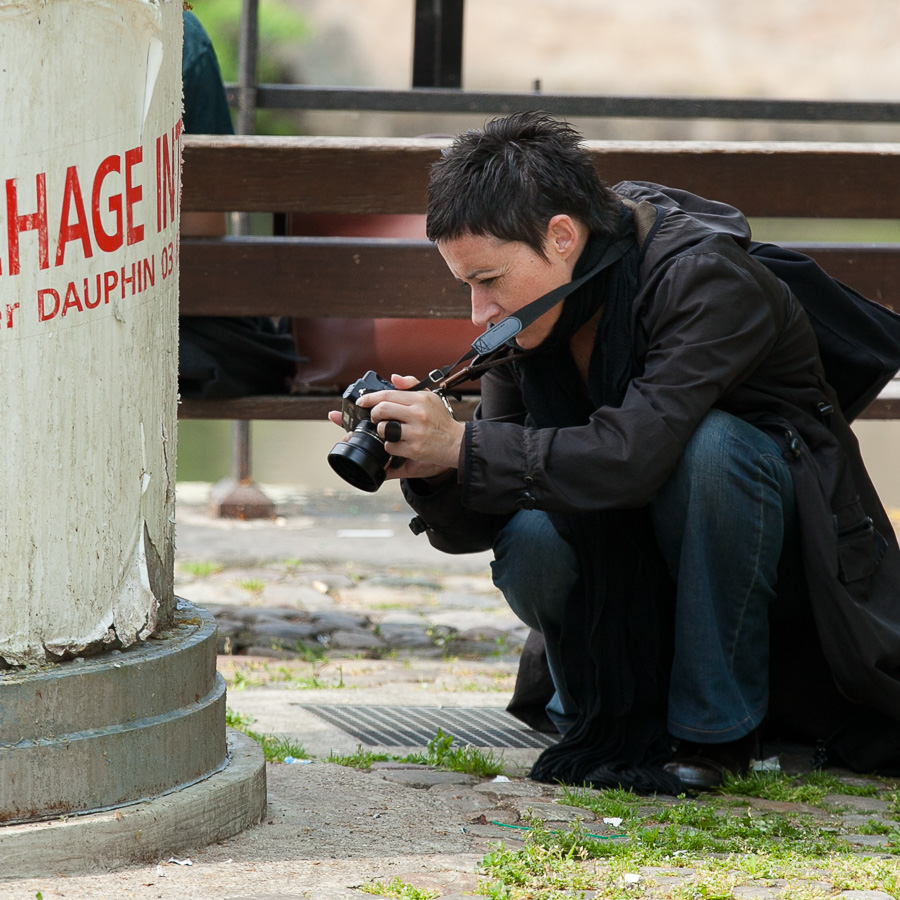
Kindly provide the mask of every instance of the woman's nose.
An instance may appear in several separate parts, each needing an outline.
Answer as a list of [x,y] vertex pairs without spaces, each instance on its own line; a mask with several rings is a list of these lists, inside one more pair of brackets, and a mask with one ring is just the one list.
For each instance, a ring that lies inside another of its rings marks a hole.
[[472,323],[479,327],[484,327],[493,322],[499,321],[503,316],[503,312],[499,305],[485,297],[483,293],[476,288],[473,288],[471,293],[472,313]]

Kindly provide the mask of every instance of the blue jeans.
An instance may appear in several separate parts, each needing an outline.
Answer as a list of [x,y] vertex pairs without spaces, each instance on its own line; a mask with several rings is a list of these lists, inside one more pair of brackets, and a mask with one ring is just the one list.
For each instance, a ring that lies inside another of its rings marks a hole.
[[[774,598],[781,556],[797,554],[793,485],[789,469],[776,442],[757,428],[717,409],[702,420],[671,477],[649,505],[657,542],[676,583],[673,660],[668,701],[668,731],[675,737],[707,744],[733,741],[755,729],[766,715],[768,700],[769,605]],[[548,662],[556,693],[546,711],[562,733],[577,717],[577,707],[566,686],[558,644],[567,599],[578,578],[578,561],[570,545],[557,533],[545,512],[524,509],[513,516],[494,544],[493,580],[517,616],[544,636]]]

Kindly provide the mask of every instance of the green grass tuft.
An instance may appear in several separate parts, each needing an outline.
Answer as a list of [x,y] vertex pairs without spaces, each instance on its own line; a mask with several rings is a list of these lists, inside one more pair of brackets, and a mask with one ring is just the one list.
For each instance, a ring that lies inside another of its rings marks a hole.
[[212,574],[216,574],[224,570],[224,565],[218,562],[206,561],[185,561],[179,563],[179,569],[184,572],[199,577],[206,577]]
[[446,734],[439,727],[435,736],[428,742],[425,754],[411,754],[404,761],[423,764],[480,777],[491,777],[501,773],[504,766],[503,760],[494,756],[493,750],[484,751],[469,745],[462,747],[453,747],[454,735]]
[[257,732],[250,727],[256,720],[251,716],[238,713],[230,709],[226,709],[226,725],[240,731],[258,743],[262,747],[266,761],[273,762],[281,762],[287,757],[293,757],[297,759],[306,759],[308,755],[303,745],[285,736],[269,735]]
[[356,753],[345,755],[337,754],[333,749],[326,761],[334,764],[361,769],[368,769],[375,761],[387,761],[393,758],[386,754],[381,754],[363,750],[361,744],[358,743]]
[[360,891],[368,894],[392,897],[398,900],[431,900],[441,895],[436,891],[417,888],[413,885],[403,881],[397,876],[387,882],[373,881],[359,887]]

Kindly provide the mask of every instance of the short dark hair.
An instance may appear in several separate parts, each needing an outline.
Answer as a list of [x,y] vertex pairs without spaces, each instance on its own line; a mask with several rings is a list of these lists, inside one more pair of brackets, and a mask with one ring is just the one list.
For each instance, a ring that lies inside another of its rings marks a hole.
[[429,186],[426,231],[432,241],[452,240],[467,234],[494,236],[502,240],[523,242],[543,256],[547,225],[553,216],[565,213],[585,224],[591,232],[609,236],[617,232],[622,208],[614,193],[600,180],[579,134],[568,123],[541,112],[530,111],[490,120],[482,130],[471,130],[459,135],[432,168]]

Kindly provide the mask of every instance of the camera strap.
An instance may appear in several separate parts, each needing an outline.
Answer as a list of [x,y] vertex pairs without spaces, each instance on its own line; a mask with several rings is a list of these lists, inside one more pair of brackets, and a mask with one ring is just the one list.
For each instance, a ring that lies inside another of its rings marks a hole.
[[[627,251],[633,243],[633,235],[628,235],[609,247],[596,265],[577,279],[553,289],[489,328],[471,344],[471,348],[452,364],[433,370],[410,390],[433,389],[443,390],[479,375],[486,370],[525,354],[504,354],[498,357],[494,355],[503,347],[518,349],[513,339],[521,332],[604,269],[618,261]],[[473,363],[451,377],[450,373],[460,365],[474,357]]]

